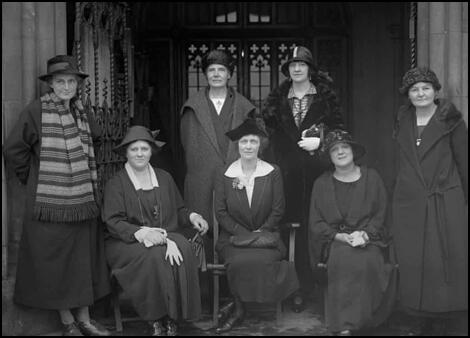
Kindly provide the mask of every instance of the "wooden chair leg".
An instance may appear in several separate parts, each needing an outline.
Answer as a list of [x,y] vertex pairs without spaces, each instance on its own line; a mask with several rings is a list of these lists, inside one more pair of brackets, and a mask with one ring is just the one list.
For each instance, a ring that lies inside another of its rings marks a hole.
[[214,288],[213,293],[214,291],[213,298],[213,324],[215,328],[218,327],[218,322],[219,302],[219,276],[216,274],[214,274],[214,279],[213,277],[214,283]]
[[114,290],[113,289],[112,294],[113,310],[114,314],[116,330],[119,333],[123,331],[122,320],[122,318],[120,310],[119,298],[118,291]]
[[276,324],[279,326],[281,324],[282,318],[282,301],[278,301],[276,305]]

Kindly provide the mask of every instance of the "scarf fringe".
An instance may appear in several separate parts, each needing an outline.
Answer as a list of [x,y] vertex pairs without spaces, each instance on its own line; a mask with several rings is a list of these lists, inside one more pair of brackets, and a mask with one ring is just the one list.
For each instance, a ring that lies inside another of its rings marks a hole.
[[79,222],[99,217],[99,211],[98,207],[95,202],[88,202],[77,206],[73,206],[66,208],[62,207],[62,208],[35,204],[34,209],[34,215],[36,220],[47,222]]

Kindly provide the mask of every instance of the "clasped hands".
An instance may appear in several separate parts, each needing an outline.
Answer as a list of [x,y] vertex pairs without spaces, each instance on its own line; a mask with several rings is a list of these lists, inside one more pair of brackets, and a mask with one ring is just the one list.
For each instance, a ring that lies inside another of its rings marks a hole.
[[366,232],[364,231],[355,231],[350,234],[344,233],[338,233],[335,235],[335,239],[342,242],[346,243],[353,247],[365,247],[369,242],[369,238]]
[[134,233],[134,237],[136,238],[139,243],[142,243],[148,248],[155,245],[162,245],[166,244],[167,247],[165,255],[165,259],[170,261],[171,266],[175,263],[179,266],[183,260],[181,253],[178,248],[175,242],[168,238],[166,230],[161,228],[147,227],[144,226]]

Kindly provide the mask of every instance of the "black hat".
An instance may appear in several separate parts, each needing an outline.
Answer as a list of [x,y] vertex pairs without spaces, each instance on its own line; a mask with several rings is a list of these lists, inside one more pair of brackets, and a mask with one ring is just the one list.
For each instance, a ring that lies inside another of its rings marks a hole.
[[427,82],[432,84],[435,90],[441,90],[441,85],[436,75],[433,71],[426,67],[416,67],[411,69],[406,72],[402,79],[402,86],[399,90],[400,93],[404,95],[408,95],[408,91],[410,87],[416,83],[421,82]]
[[207,68],[212,64],[219,64],[225,66],[228,70],[230,74],[233,74],[234,64],[232,56],[221,50],[213,50],[207,53],[203,58],[201,63],[204,73],[206,73]]
[[268,137],[267,133],[265,129],[264,122],[262,119],[258,118],[254,119],[255,118],[247,118],[237,127],[225,133],[232,141],[236,141],[247,135],[256,135],[264,137]]
[[336,129],[329,132],[326,136],[324,140],[324,154],[329,157],[329,153],[331,148],[335,145],[339,143],[347,143],[352,147],[354,155],[354,160],[361,158],[366,152],[365,147],[362,145],[354,141],[351,136],[346,130]]
[[47,74],[44,74],[38,77],[41,81],[46,81],[52,76],[58,74],[73,74],[78,76],[83,79],[89,76],[88,75],[80,71],[78,67],[75,59],[73,56],[65,55],[57,55],[47,61]]
[[118,153],[122,155],[124,154],[126,150],[128,145],[133,142],[141,140],[146,141],[150,144],[155,152],[159,150],[165,143],[160,141],[155,140],[155,137],[159,134],[159,130],[152,131],[145,127],[140,125],[136,125],[129,128],[124,138],[119,145],[112,149]]
[[281,70],[283,74],[287,77],[289,76],[289,64],[296,61],[301,61],[307,63],[312,70],[316,70],[317,68],[314,63],[313,59],[312,54],[309,49],[303,46],[296,46],[290,51],[289,55],[289,59],[281,66]]

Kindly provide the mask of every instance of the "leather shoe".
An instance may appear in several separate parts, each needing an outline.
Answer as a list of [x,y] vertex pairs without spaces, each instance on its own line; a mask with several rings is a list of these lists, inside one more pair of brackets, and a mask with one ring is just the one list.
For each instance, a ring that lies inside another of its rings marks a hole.
[[167,336],[176,336],[177,334],[177,325],[175,321],[169,317],[165,320],[165,327],[167,332]]
[[338,333],[337,332],[337,336],[352,336],[352,332],[349,330],[344,330]]
[[235,302],[232,300],[221,307],[217,315],[219,321],[224,320],[232,311],[235,305]]
[[152,336],[166,336],[166,329],[164,325],[163,324],[162,320],[156,320],[152,325],[153,331]]
[[82,322],[78,322],[78,327],[83,335],[88,336],[111,336],[111,332],[108,330],[103,326],[97,322],[91,319],[89,323]]
[[64,336],[83,336],[78,327],[76,322],[72,322],[71,324],[61,324],[63,325],[62,334]]
[[234,314],[230,317],[227,320],[224,324],[216,329],[216,333],[222,333],[227,332],[232,330],[233,326],[234,326],[241,323],[243,320],[243,313],[239,314]]

